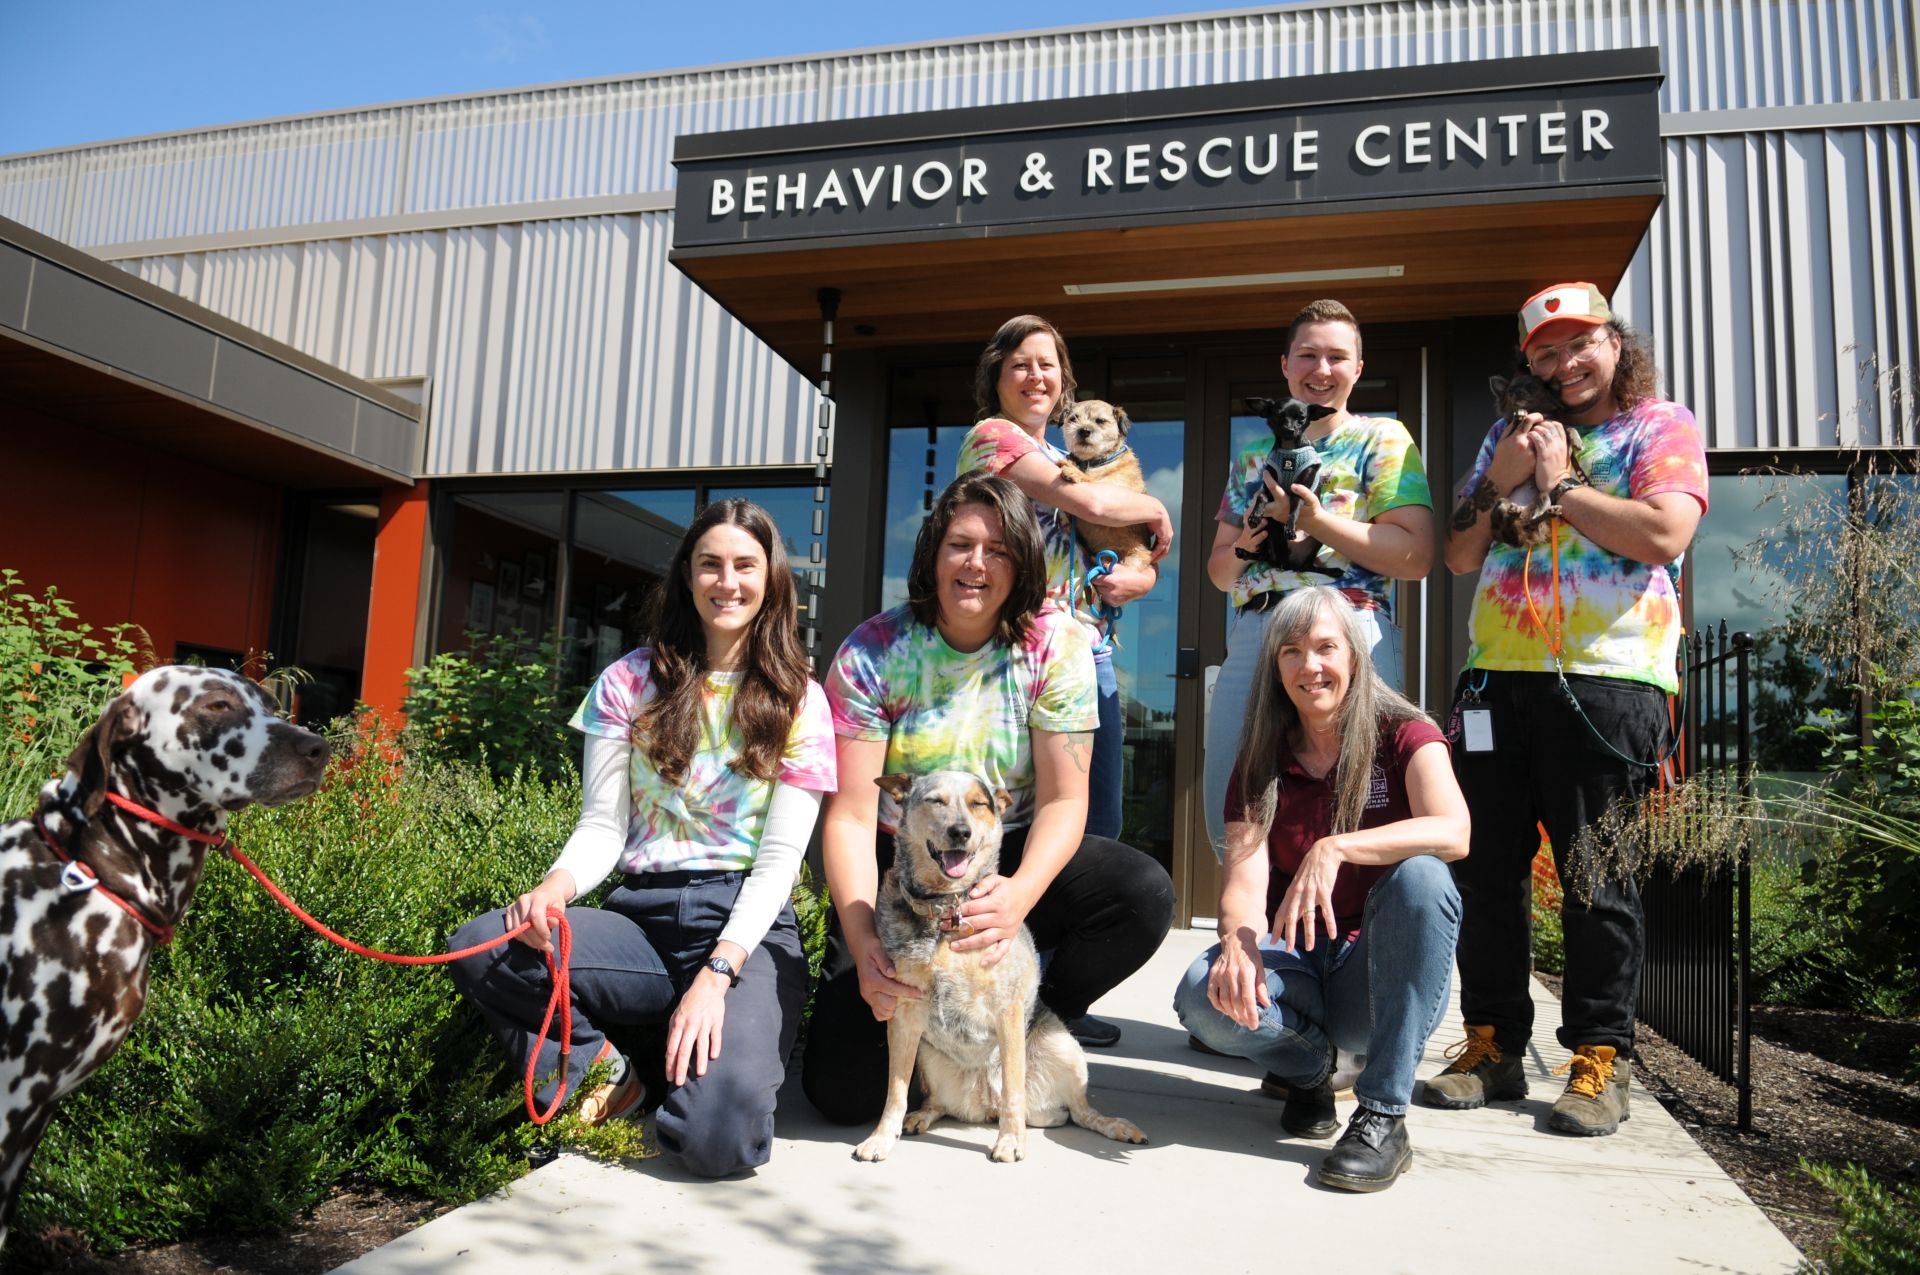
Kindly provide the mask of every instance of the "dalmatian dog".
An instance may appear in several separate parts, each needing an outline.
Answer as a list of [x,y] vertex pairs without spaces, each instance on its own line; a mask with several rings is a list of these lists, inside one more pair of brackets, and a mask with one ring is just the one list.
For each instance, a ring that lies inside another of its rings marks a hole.
[[181,921],[201,875],[207,846],[108,802],[111,792],[194,832],[218,837],[230,812],[252,803],[280,804],[314,793],[323,778],[330,747],[322,737],[277,718],[267,694],[237,673],[173,665],[148,671],[112,701],[70,754],[67,773],[42,787],[35,817],[0,825],[0,1240],[3,1244],[26,1168],[58,1101],[103,1064],[119,1047],[145,1006],[151,950]]

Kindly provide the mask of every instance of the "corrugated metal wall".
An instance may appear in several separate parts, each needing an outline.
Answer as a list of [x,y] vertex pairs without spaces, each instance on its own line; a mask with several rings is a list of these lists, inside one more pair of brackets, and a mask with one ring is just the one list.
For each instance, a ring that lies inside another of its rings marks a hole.
[[[341,113],[0,160],[0,214],[96,251],[169,239],[250,233],[312,242],[185,251],[124,262],[132,270],[360,376],[432,376],[431,475],[806,462],[813,391],[665,264],[670,215],[644,213],[386,233],[341,226],[318,240],[300,226],[432,214],[668,190],[672,137],[684,133],[1348,70],[1657,44],[1666,52],[1666,113],[1913,101],[1920,21],[1910,0],[1412,0],[1381,4],[1324,4],[651,76]],[[1916,123],[1748,130],[1737,116],[1713,120],[1719,134],[1668,138],[1669,196],[1616,299],[1623,312],[1652,331],[1675,396],[1696,406],[1715,446],[1794,446],[1885,441],[1889,421],[1914,411],[1892,374],[1920,366],[1915,287]]]

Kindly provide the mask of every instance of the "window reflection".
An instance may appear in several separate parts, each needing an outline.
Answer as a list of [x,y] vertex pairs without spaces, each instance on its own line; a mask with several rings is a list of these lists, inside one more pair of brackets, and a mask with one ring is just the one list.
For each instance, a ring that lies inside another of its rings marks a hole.
[[567,609],[561,632],[568,651],[570,681],[585,682],[621,655],[646,642],[647,604],[652,590],[665,575],[677,544],[695,513],[695,491],[690,488],[579,492],[574,495],[573,543]]
[[467,650],[469,634],[487,635],[521,633],[542,637],[554,622],[555,576],[561,528],[562,501],[559,492],[514,493],[462,493],[454,496],[442,570],[443,586],[435,651]]

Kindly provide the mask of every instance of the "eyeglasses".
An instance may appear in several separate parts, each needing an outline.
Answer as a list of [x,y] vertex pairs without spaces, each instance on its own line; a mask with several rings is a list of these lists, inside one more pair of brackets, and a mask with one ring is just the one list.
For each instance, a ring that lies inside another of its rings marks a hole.
[[1604,324],[1592,328],[1587,332],[1558,346],[1544,347],[1529,355],[1527,360],[1530,371],[1543,377],[1548,376],[1569,360],[1585,355],[1609,337],[1609,328]]

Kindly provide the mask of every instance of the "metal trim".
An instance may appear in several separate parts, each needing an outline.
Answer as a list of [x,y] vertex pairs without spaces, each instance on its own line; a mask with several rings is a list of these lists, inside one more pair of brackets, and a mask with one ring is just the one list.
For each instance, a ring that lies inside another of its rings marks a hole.
[[1321,76],[1235,81],[1187,87],[845,119],[744,130],[677,135],[672,156],[673,165],[797,151],[812,151],[983,135],[1237,113],[1266,109],[1332,105],[1643,79],[1664,80],[1662,49],[1655,46],[1343,72]]
[[1812,104],[1784,107],[1662,113],[1660,120],[1661,137],[1668,138],[1707,135],[1734,135],[1793,130],[1817,130],[1920,124],[1920,101],[1905,100]]

